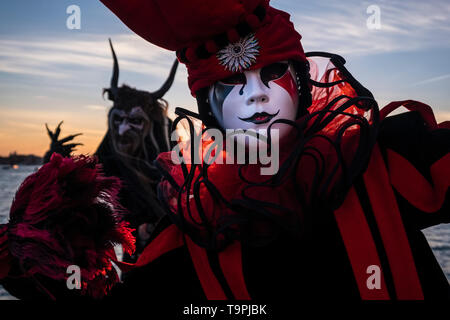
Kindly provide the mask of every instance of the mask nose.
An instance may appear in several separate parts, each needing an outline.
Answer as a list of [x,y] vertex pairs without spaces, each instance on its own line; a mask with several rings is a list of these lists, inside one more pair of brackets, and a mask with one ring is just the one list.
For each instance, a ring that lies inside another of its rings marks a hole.
[[121,136],[130,129],[130,125],[129,124],[127,120],[126,122],[125,118],[120,124],[118,130],[118,134]]
[[253,93],[247,100],[247,105],[255,104],[260,103],[265,103],[269,102],[269,97],[263,92],[259,93]]
[[265,87],[260,78],[259,73],[254,72],[251,71],[246,74],[247,80],[247,84],[245,89],[247,94],[246,104],[249,105],[263,103],[269,103],[269,97],[266,92]]

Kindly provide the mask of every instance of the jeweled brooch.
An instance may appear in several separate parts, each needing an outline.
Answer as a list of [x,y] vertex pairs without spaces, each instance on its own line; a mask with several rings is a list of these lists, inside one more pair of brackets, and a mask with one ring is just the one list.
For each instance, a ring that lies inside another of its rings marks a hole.
[[241,72],[246,69],[250,67],[256,60],[256,58],[259,54],[260,45],[258,45],[258,41],[254,34],[250,34],[243,38],[241,38],[237,43],[230,44],[223,49],[217,52],[217,56],[219,63],[225,67],[225,69],[229,70],[233,72]]

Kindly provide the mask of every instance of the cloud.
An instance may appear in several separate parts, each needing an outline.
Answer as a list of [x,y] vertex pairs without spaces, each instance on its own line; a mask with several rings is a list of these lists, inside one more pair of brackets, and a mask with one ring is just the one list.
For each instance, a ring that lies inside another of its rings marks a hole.
[[[0,72],[38,76],[48,78],[62,79],[72,77],[75,72],[81,68],[91,69],[112,69],[112,58],[106,35],[98,35],[82,34],[77,41],[64,38],[24,38],[20,40],[0,39]],[[118,56],[121,70],[143,74],[166,75],[175,57],[172,52],[159,48],[147,42],[134,34],[125,34],[123,35],[115,35],[113,39],[115,49]]]
[[[303,43],[307,51],[323,50],[346,55],[364,55],[377,53],[415,50],[432,47],[450,46],[450,26],[447,21],[450,14],[450,3],[445,0],[438,0],[430,2],[415,0],[404,1],[394,0],[363,1],[359,0],[337,1],[319,1],[314,3],[298,2],[294,5],[290,0],[274,0],[273,5],[290,12],[297,29],[303,36]],[[82,68],[100,69],[104,70],[111,68],[112,62],[111,55],[107,40],[110,35],[102,34],[88,34],[84,33],[75,38],[62,35],[57,38],[29,36],[18,39],[8,39],[4,38],[0,40],[0,72],[36,76],[53,79],[66,79],[74,77],[73,73]],[[166,75],[167,71],[175,57],[173,53],[150,44],[136,35],[131,33],[114,35],[112,39],[118,56],[121,69],[140,74]],[[379,5],[381,12],[381,30],[369,30],[365,24],[370,15],[365,11],[371,5]],[[179,68],[183,76],[177,79],[185,78],[186,72],[184,68]]]
[[[415,0],[406,1],[394,0],[363,1],[357,0],[350,0],[348,1],[331,1],[316,3],[312,6],[308,4],[300,4],[292,13],[292,18],[297,29],[303,36],[303,43],[306,51],[328,51],[348,55],[364,55],[390,52],[411,51],[436,47],[450,47],[450,26],[447,21],[450,14],[450,3],[445,0],[438,0],[430,2]],[[370,16],[366,10],[371,5],[378,5],[381,13],[381,30],[368,30],[367,25],[367,20]],[[287,2],[279,1],[280,6],[288,6]]]
[[450,74],[446,74],[446,75],[439,76],[428,79],[423,80],[412,84],[411,86],[416,86],[421,85],[428,84],[444,80],[450,78]]
[[[63,79],[68,77],[67,73],[59,72],[54,72],[50,71],[40,68],[33,67],[30,63],[21,63],[17,61],[11,61],[13,60],[7,61],[5,57],[5,61],[0,61],[0,72],[9,73],[28,75],[35,76],[50,78],[59,79]],[[0,58],[4,59],[4,55],[0,54]]]
[[22,121],[12,120],[7,120],[4,124],[4,126],[10,128],[14,128],[19,131],[24,130],[36,132],[42,132],[46,129],[43,125],[39,125],[39,124]]
[[440,123],[446,121],[450,121],[450,112],[446,111],[441,111],[443,112],[436,112],[435,115],[437,122]]
[[104,111],[108,108],[106,106],[98,105],[87,105],[83,107],[90,110],[99,111]]

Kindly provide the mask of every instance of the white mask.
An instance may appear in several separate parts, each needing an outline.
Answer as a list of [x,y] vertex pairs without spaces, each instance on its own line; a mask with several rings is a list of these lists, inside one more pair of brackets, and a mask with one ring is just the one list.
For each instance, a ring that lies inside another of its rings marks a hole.
[[[298,91],[293,68],[286,62],[278,62],[256,70],[247,71],[235,74],[212,85],[209,91],[209,99],[213,113],[221,126],[225,129],[242,129],[246,130],[251,129],[257,130],[267,129],[272,122],[279,119],[284,119],[295,121],[298,109]],[[286,135],[292,127],[285,124],[278,123],[272,126],[272,129],[278,129],[280,138]]]

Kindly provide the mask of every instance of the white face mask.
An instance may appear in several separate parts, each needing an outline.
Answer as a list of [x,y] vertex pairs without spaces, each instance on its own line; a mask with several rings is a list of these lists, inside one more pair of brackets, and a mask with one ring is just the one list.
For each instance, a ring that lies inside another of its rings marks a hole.
[[[272,122],[279,119],[296,120],[298,108],[298,91],[293,68],[286,62],[279,62],[264,67],[260,69],[235,74],[230,77],[217,82],[209,89],[209,99],[213,113],[221,126],[225,129],[253,129],[257,131],[263,129],[267,129]],[[272,129],[278,129],[280,138],[286,135],[292,127],[285,124],[278,123],[272,126]]]

